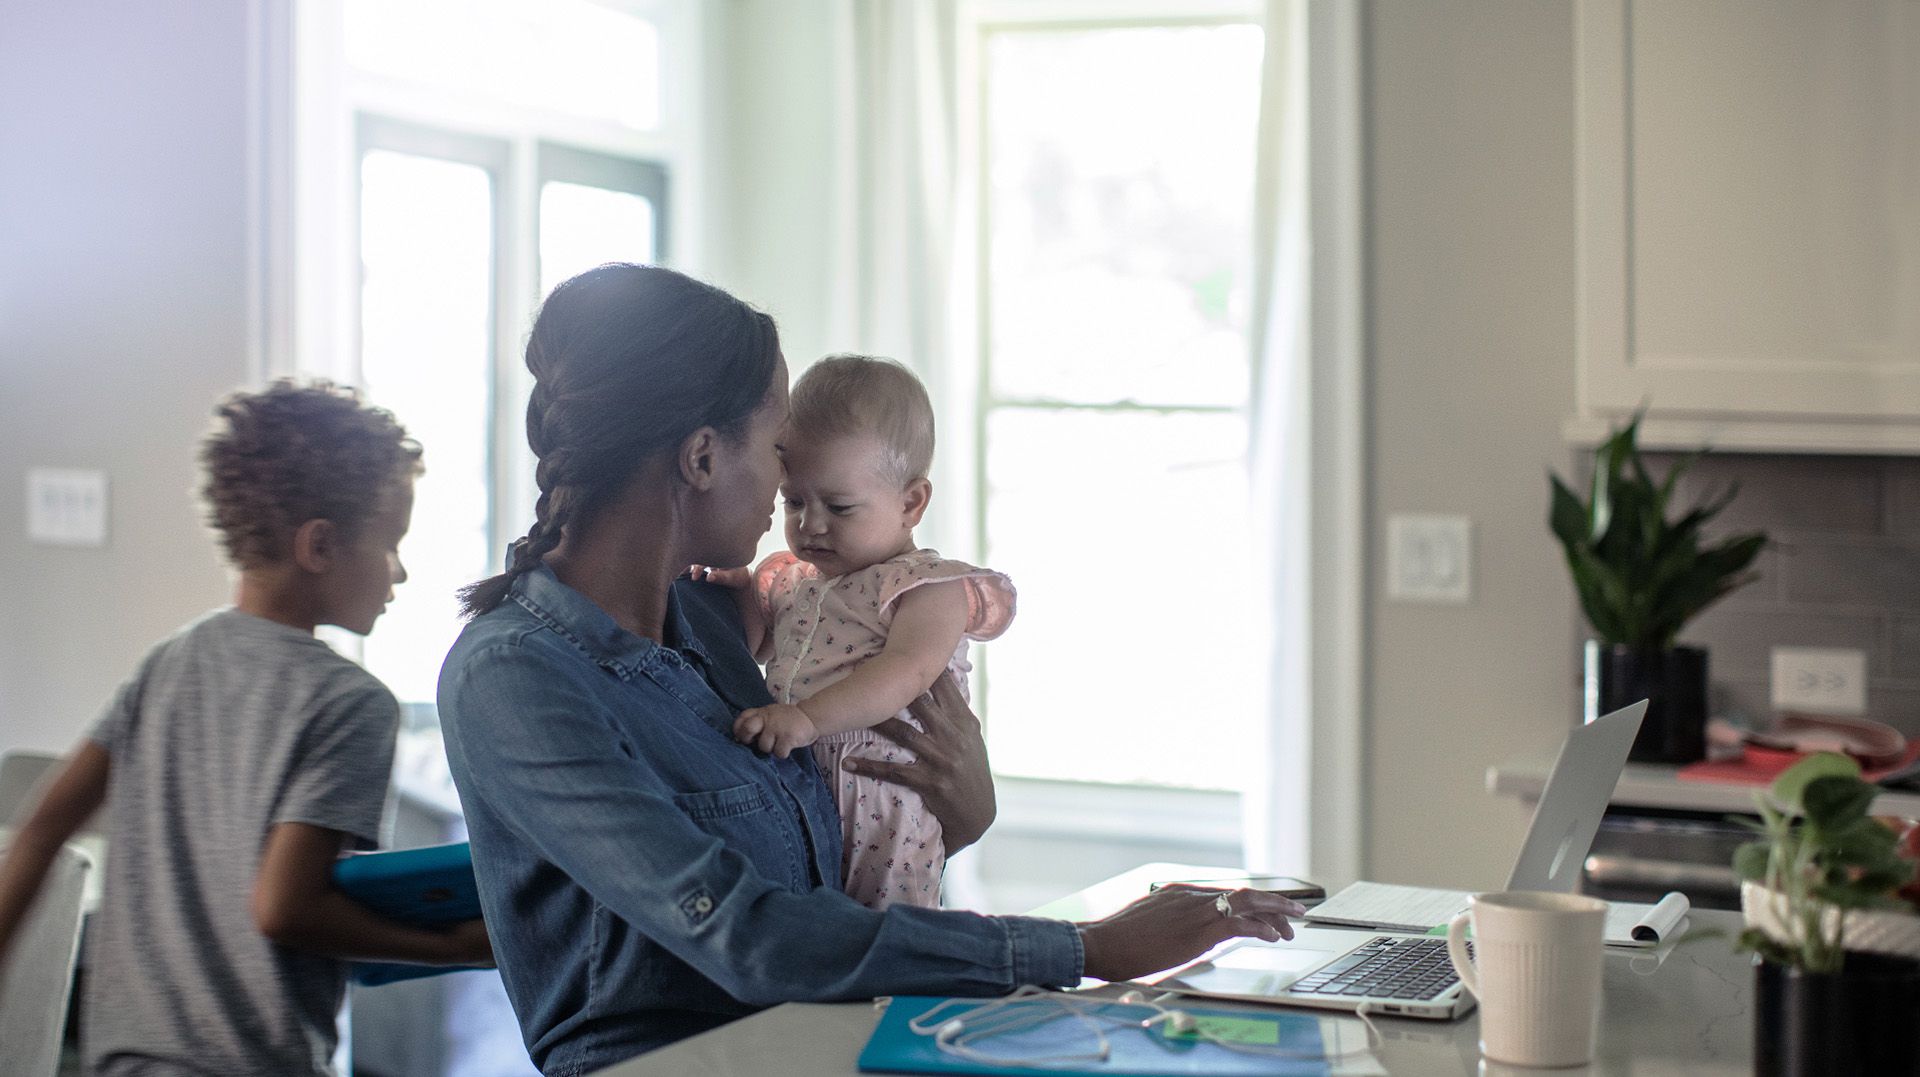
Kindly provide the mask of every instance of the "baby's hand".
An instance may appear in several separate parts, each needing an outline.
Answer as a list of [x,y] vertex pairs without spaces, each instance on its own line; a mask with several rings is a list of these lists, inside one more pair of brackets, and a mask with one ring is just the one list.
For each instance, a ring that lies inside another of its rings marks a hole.
[[819,733],[813,722],[800,707],[789,704],[774,704],[743,711],[734,724],[733,732],[736,740],[772,755],[786,757],[794,750],[811,744],[818,739]]
[[746,567],[722,569],[695,564],[690,567],[691,578],[697,581],[702,580],[735,589],[744,589],[752,586],[752,570]]

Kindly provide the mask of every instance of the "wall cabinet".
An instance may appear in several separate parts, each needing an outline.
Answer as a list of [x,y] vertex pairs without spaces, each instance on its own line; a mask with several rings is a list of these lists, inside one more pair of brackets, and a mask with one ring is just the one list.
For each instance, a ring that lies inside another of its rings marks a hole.
[[1846,451],[1920,451],[1920,4],[1904,0],[1755,4],[1742,0],[1577,0],[1579,243],[1578,300],[1579,425],[1595,430],[1646,403],[1652,440],[1753,448]]

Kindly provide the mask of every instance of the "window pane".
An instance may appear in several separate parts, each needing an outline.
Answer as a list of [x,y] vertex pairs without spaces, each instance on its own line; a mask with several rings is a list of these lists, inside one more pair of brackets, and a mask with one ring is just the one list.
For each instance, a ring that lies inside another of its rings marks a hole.
[[362,381],[370,400],[393,411],[425,451],[426,473],[418,482],[411,529],[400,552],[410,576],[366,643],[365,662],[405,702],[432,702],[440,663],[458,630],[454,591],[489,570],[489,406],[491,382],[492,182],[486,170],[474,166],[382,150],[365,155],[361,167]]
[[[1002,773],[1074,780],[1242,789],[1252,774],[1246,750],[1252,725],[1252,611],[1246,576],[1249,554],[1244,422],[1232,415],[1007,409],[993,411],[988,424],[988,564],[1011,575],[1020,591],[1020,613],[1009,633],[985,648],[986,719],[993,762]],[[1099,466],[1042,466],[1063,460],[1099,462]]]
[[1238,405],[1246,399],[1248,381],[1245,336],[1249,289],[1251,184],[1262,34],[1254,25],[993,33],[986,44],[990,351],[991,388],[1002,397],[1087,402]]
[[658,127],[660,116],[660,45],[657,27],[646,19],[584,0],[345,0],[345,51],[350,65],[367,72],[550,111],[613,121],[639,130]]
[[657,259],[654,203],[641,195],[554,180],[541,186],[539,233],[541,296],[545,296],[555,285],[580,272],[608,262],[654,263]]

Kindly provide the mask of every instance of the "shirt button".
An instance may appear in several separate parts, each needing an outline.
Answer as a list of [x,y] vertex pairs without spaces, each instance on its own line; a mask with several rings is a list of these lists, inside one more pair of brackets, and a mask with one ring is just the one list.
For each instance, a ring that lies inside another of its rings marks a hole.
[[712,910],[713,904],[711,898],[705,895],[701,895],[695,899],[693,904],[694,910],[697,914],[704,915],[708,913]]

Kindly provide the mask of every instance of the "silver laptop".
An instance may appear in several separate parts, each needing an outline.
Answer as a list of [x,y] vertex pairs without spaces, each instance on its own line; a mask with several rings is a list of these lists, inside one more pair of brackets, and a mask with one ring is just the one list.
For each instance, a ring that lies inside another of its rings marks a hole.
[[[1292,942],[1238,941],[1204,959],[1155,978],[1158,987],[1182,993],[1350,1011],[1366,1004],[1368,1012],[1446,1020],[1465,1014],[1474,1004],[1451,969],[1444,938],[1425,935],[1429,928],[1446,923],[1466,907],[1469,892],[1355,883],[1308,913],[1309,924],[1298,928]],[[1643,700],[1571,731],[1542,793],[1506,889],[1572,891],[1648,705]],[[1376,928],[1388,924],[1404,930],[1394,933],[1314,926],[1327,923]]]

